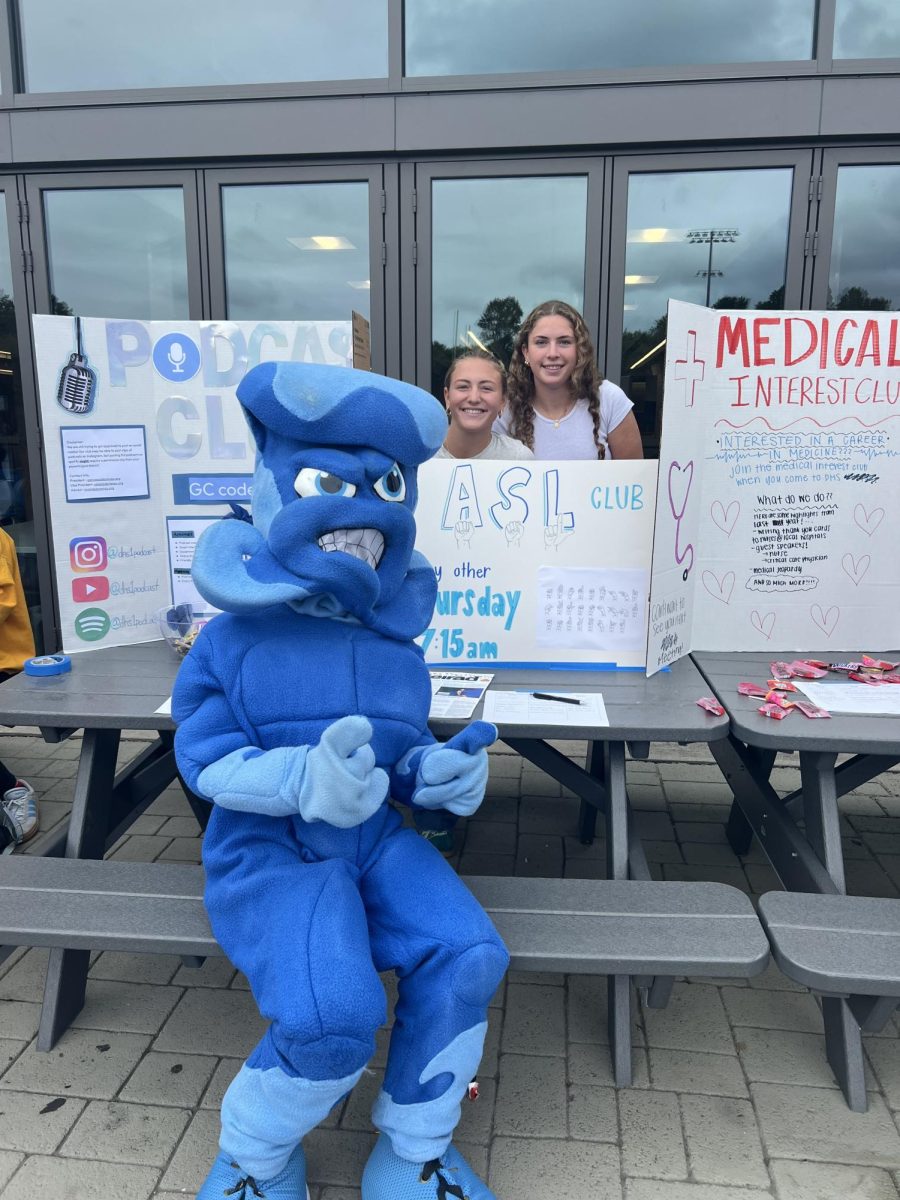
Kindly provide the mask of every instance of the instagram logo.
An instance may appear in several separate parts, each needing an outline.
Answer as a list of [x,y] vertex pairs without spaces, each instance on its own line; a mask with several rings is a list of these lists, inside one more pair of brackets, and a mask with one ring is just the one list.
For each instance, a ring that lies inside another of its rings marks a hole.
[[70,542],[70,561],[72,570],[78,572],[94,572],[104,570],[107,566],[107,544],[104,538],[99,536],[73,538]]

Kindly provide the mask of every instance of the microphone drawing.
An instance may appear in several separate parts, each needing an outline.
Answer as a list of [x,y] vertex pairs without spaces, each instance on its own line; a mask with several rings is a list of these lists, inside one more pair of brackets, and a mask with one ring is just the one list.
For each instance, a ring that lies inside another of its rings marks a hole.
[[66,411],[78,415],[86,415],[92,411],[97,380],[96,375],[83,352],[81,318],[75,316],[76,351],[70,355],[68,363],[61,372],[57,393],[57,401]]
[[173,374],[184,372],[184,363],[187,356],[183,346],[180,342],[176,341],[172,343],[168,352],[167,357],[173,369]]

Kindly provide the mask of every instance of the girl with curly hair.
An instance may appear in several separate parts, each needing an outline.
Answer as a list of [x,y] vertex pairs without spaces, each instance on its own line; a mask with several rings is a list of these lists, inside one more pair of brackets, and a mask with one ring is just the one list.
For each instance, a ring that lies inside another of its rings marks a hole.
[[538,459],[642,459],[642,444],[630,401],[620,387],[601,377],[588,328],[581,314],[564,301],[552,300],[538,305],[525,319],[517,335],[509,367],[506,412],[493,424],[496,432],[512,436],[533,451]]

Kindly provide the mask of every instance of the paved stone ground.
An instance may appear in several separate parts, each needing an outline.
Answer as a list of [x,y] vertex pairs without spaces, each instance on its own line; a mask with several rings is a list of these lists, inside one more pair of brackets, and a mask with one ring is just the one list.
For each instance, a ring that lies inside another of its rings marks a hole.
[[[615,1092],[605,1042],[605,990],[602,978],[512,974],[494,1000],[478,1103],[466,1105],[457,1141],[502,1200],[523,1196],[564,1200],[898,1200],[900,1177],[900,1026],[893,1020],[881,1036],[868,1036],[870,1107],[867,1115],[849,1113],[825,1063],[816,1002],[772,969],[749,984],[680,981],[667,1010],[638,1013],[634,1033],[636,1087]],[[53,1052],[39,1055],[34,1048],[45,955],[19,951],[0,963],[0,1199],[14,1200],[168,1200],[195,1193],[215,1152],[218,1106],[224,1089],[263,1028],[243,980],[220,958],[192,971],[170,957],[101,954],[93,961],[85,1009]],[[755,895],[776,885],[758,847],[738,861],[723,836],[729,794],[705,748],[656,745],[652,761],[629,763],[629,784],[651,865],[659,878],[723,880]],[[489,796],[476,818],[460,829],[458,863],[463,872],[592,877],[603,874],[603,843],[586,849],[573,837],[578,803],[546,776],[510,753],[493,753]],[[889,772],[841,801],[850,889],[868,895],[900,896],[900,773]],[[386,1047],[385,1029],[373,1067],[347,1101],[307,1141],[312,1200],[352,1200],[372,1138],[368,1117]],[[0,737],[0,758],[40,790],[43,830],[62,820],[70,804],[78,742],[51,747],[19,730]],[[116,858],[195,862],[200,851],[196,825],[179,790],[169,789],[112,851]],[[800,783],[789,757],[775,771],[774,784],[787,792]],[[123,761],[141,748],[136,740],[123,743]]]

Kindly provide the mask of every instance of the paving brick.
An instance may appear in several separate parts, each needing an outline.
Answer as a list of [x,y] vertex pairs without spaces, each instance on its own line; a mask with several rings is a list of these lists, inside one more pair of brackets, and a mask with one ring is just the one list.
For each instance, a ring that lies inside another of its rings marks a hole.
[[562,872],[564,859],[563,854],[562,838],[558,836],[533,834],[520,834],[515,866],[515,875],[522,876],[559,878]]
[[168,1054],[152,1051],[145,1056],[119,1093],[119,1099],[133,1103],[191,1108],[196,1106],[216,1067],[216,1059],[212,1056]]
[[687,822],[677,820],[675,824],[675,831],[678,838],[682,843],[689,842],[700,842],[728,846],[724,823],[709,821],[703,822],[699,821]]
[[39,1002],[42,997],[47,961],[49,952],[44,950],[30,950],[16,960],[7,972],[0,977],[0,1000],[5,999]]
[[738,1058],[732,1054],[708,1054],[697,1051],[687,1051],[651,1048],[649,1052],[650,1071],[653,1088],[658,1090],[738,1097],[747,1097],[747,1088]]
[[650,1176],[656,1179],[685,1179],[688,1173],[677,1097],[673,1094],[648,1091],[622,1090],[619,1096],[623,1169],[626,1175]]
[[900,894],[900,890],[881,867],[871,862],[851,860],[845,861],[845,877],[848,894],[873,897],[895,898]]
[[[583,1043],[570,1046],[568,1056],[568,1078],[571,1083],[581,1083],[596,1086],[609,1087],[614,1085],[610,1056],[608,1047],[595,1044]],[[632,1058],[633,1088],[645,1089],[650,1087],[647,1053],[644,1049],[632,1047]]]
[[685,882],[720,882],[749,894],[750,888],[746,875],[740,866],[728,867],[707,865],[703,866],[672,864],[663,864],[664,879]]
[[618,1151],[615,1147],[594,1142],[565,1142],[537,1138],[527,1140],[497,1137],[493,1145],[488,1185],[498,1197],[525,1197],[535,1193],[535,1180],[540,1180],[539,1196],[544,1200],[621,1200],[622,1194]]
[[643,1008],[643,1016],[648,1046],[669,1049],[734,1054],[734,1045],[730,1028],[718,989],[710,986],[676,982],[669,1004],[663,1009]]
[[889,1200],[897,1200],[898,1194],[890,1175],[886,1171],[876,1168],[838,1166],[833,1163],[822,1164],[807,1162],[771,1161],[770,1170],[779,1200]]
[[820,1032],[822,1028],[822,1017],[816,1001],[809,992],[766,991],[762,989],[724,987],[721,991],[722,998],[732,1024],[768,1029],[798,1030],[805,1032]]
[[765,990],[781,990],[803,992],[807,990],[783,974],[774,962],[770,962],[764,971],[746,981],[749,987]]
[[691,1171],[696,1181],[715,1184],[769,1187],[769,1178],[752,1106],[748,1100],[694,1095],[681,1097],[682,1118]]
[[58,1200],[94,1200],[100,1197],[113,1197],[117,1200],[148,1200],[156,1185],[159,1173],[156,1168],[124,1164],[35,1156],[26,1161],[3,1191],[3,1200],[33,1200],[37,1197]]
[[824,1088],[836,1087],[833,1074],[825,1056],[824,1035],[771,1029],[735,1027],[734,1035],[747,1078],[751,1081],[796,1084]]
[[110,859],[117,861],[150,862],[156,861],[170,843],[171,839],[154,835],[142,835],[138,836],[127,836],[106,856]]
[[565,797],[555,798],[543,796],[524,796],[520,802],[518,828],[522,834],[556,834],[562,836],[570,835],[577,829],[580,806],[578,799]]
[[856,1113],[849,1110],[840,1091],[754,1082],[750,1089],[767,1152],[771,1158],[804,1159],[900,1169],[900,1135],[882,1099],[876,1095],[869,1095],[868,1113]]
[[526,766],[522,773],[521,786],[521,793],[523,797],[534,796],[557,797],[561,796],[561,785],[544,772],[537,770],[531,770]]
[[7,1000],[0,1000],[0,1031],[4,1038],[26,1041],[30,1040],[36,1033],[40,1017],[40,1004],[23,1001]]
[[182,995],[181,989],[171,987],[152,987],[88,977],[84,1007],[71,1022],[73,1027],[101,1030],[115,1030],[134,1033],[156,1033]]
[[[567,1001],[568,1036],[570,1042],[591,1042],[608,1045],[607,1013],[607,980],[605,976],[578,975],[569,977]],[[632,1043],[641,1046],[644,1041],[639,1006],[634,1004],[632,1012]]]
[[50,1053],[39,1053],[33,1042],[6,1072],[0,1082],[0,1089],[8,1088],[54,1095],[68,1095],[99,1099],[111,1099],[134,1069],[148,1045],[149,1037],[130,1033],[69,1029]]
[[189,838],[185,837],[172,840],[160,853],[157,860],[162,861],[182,862],[192,864],[199,864],[201,859],[201,839],[197,837]]
[[771,1192],[756,1189],[678,1182],[659,1182],[655,1180],[630,1180],[626,1181],[625,1200],[771,1200]]
[[564,1056],[566,1052],[565,1033],[565,997],[563,988],[549,986],[509,983],[507,990],[507,1003],[501,1045],[503,1053]]
[[367,1133],[323,1128],[319,1126],[303,1141],[307,1160],[308,1178],[312,1183],[321,1185],[358,1186],[362,1176],[362,1172],[375,1140],[375,1131]]
[[91,1102],[83,1111],[60,1149],[62,1156],[139,1164],[162,1167],[167,1163],[190,1117],[187,1109],[115,1102]]
[[495,1114],[495,1129],[498,1133],[524,1137],[565,1137],[567,1133],[565,1059],[521,1055],[504,1053],[501,1057]]
[[206,1110],[201,1110],[192,1117],[183,1137],[159,1182],[160,1190],[185,1191],[193,1194],[198,1191],[209,1170],[218,1151],[219,1124],[218,1113]]
[[867,1038],[865,1043],[869,1060],[887,1099],[889,1106],[895,1110],[900,1110],[900,1042],[894,1038]]
[[84,1101],[72,1096],[0,1090],[0,1148],[30,1153],[51,1153],[58,1147],[84,1108]]
[[16,1060],[26,1047],[28,1042],[24,1040],[20,1040],[5,1038],[0,1038],[0,1075]]
[[225,1092],[243,1064],[243,1060],[235,1058],[223,1058],[218,1064],[213,1072],[208,1086],[201,1099],[201,1107],[206,1108],[220,1109]]
[[24,1160],[24,1155],[3,1150],[0,1153],[0,1188],[1,1190]]
[[470,822],[466,830],[464,849],[466,854],[479,853],[514,855],[516,850],[517,838],[516,825],[497,821],[482,821],[480,822]]
[[619,1137],[616,1090],[608,1087],[600,1087],[571,1082],[568,1088],[568,1124],[570,1137],[581,1140],[617,1143]]
[[245,1059],[264,1033],[266,1024],[259,1015],[250,993],[231,989],[188,989],[159,1033],[154,1048],[168,1051],[220,1055]]
[[674,806],[681,802],[692,803],[708,803],[720,805],[729,805],[732,799],[732,793],[723,778],[716,782],[696,781],[665,781],[663,785],[667,799]]
[[206,958],[200,967],[193,967],[180,964],[178,972],[172,982],[176,985],[184,987],[201,987],[224,988],[230,987],[236,971],[232,964],[225,958],[220,956]]

